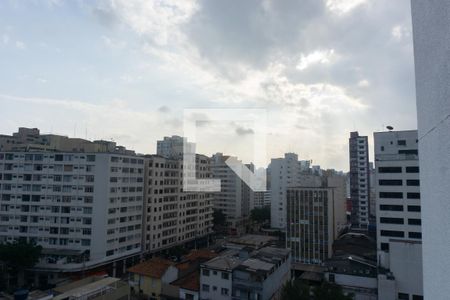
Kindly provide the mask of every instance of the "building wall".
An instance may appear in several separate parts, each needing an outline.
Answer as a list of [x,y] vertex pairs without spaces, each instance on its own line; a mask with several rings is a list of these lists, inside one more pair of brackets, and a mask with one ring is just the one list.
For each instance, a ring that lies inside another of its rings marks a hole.
[[191,295],[193,296],[192,300],[198,300],[200,299],[199,292],[197,291],[193,291],[181,288],[179,290],[179,295],[180,299],[186,299],[187,294]]
[[287,221],[288,225],[286,238],[287,240],[287,247],[292,250],[292,259],[297,262],[319,264],[332,255],[332,245],[334,233],[334,210],[334,198],[333,189],[329,188],[290,188],[287,192]]
[[[202,265],[201,269],[200,280],[200,299],[205,299],[224,300],[231,299],[232,291],[232,270],[219,270],[208,268]],[[222,288],[227,289],[229,293],[226,295],[222,295]],[[228,274],[228,279],[222,278],[222,273]],[[205,277],[205,271],[209,271],[209,275]],[[205,285],[209,287],[209,291],[205,291]],[[218,289],[213,290],[215,286]]]
[[[39,267],[66,270],[73,270],[133,254],[141,252],[143,176],[143,160],[134,156],[107,153],[27,152],[1,152],[0,159],[0,241],[4,242],[22,238],[34,241],[47,249],[84,252],[89,250],[89,256],[78,262],[65,260],[63,255],[42,258]],[[111,163],[113,157],[117,159],[117,163]]]
[[419,145],[421,190],[422,198],[424,275],[424,291],[426,299],[447,299],[450,292],[450,286],[446,277],[447,272],[450,268],[450,261],[446,259],[450,245],[450,210],[448,206],[448,196],[450,192],[450,155],[448,155],[450,147],[450,95],[450,54],[449,50],[450,46],[450,7],[447,1],[433,0],[428,1],[412,0],[412,15],[415,61],[417,107],[418,117]]
[[349,141],[350,167],[350,195],[352,202],[351,222],[353,227],[367,228],[369,221],[370,181],[369,180],[369,155],[368,140],[367,136],[359,136],[358,132],[352,132]]

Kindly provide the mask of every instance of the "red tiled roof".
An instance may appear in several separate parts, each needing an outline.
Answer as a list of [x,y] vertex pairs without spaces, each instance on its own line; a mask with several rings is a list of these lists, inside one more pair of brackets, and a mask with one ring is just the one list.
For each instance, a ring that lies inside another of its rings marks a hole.
[[208,260],[214,258],[218,256],[217,253],[207,249],[202,249],[198,250],[193,250],[184,258],[188,261],[202,260]]
[[161,278],[169,267],[174,265],[173,262],[157,257],[156,257],[149,260],[143,262],[132,267],[128,269],[128,272],[138,274],[149,277],[156,278]]
[[173,282],[172,281],[172,285],[178,286],[181,288],[193,291],[199,291],[200,287],[200,274],[198,270],[193,272],[192,272],[185,276]]

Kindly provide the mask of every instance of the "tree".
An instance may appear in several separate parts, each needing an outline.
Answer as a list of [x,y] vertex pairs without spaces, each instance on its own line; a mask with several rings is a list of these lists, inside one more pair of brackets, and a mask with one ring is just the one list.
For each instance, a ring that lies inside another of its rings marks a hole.
[[260,208],[254,208],[251,212],[250,214],[253,221],[258,223],[262,223],[270,221],[270,207],[268,206]]
[[297,279],[294,281],[290,281],[284,285],[281,294],[281,299],[284,300],[352,300],[354,295],[345,295],[343,292],[341,287],[327,282],[323,282],[320,286],[311,287],[301,280]]
[[319,286],[314,288],[313,291],[313,299],[316,300],[350,300],[354,299],[352,294],[348,295],[345,295],[342,290],[342,287],[338,285],[332,284],[328,282],[324,282]]
[[36,245],[34,242],[28,242],[24,240],[21,240],[11,243],[0,244],[0,261],[6,265],[6,267],[10,269],[11,273],[18,277],[18,285],[21,286],[23,285],[24,273],[25,269],[34,267],[38,263],[42,248],[40,245]]
[[213,224],[215,228],[217,228],[225,226],[226,222],[226,217],[224,213],[220,210],[215,209],[213,212]]
[[281,300],[309,300],[311,299],[310,294],[311,294],[310,287],[298,279],[297,279],[293,281],[289,281],[283,286],[281,294]]

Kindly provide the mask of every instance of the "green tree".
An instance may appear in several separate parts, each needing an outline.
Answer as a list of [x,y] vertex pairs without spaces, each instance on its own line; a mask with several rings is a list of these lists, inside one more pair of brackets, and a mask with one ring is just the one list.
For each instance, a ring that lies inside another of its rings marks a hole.
[[22,286],[24,282],[24,273],[25,269],[34,267],[38,263],[41,252],[42,251],[42,247],[32,242],[28,242],[24,240],[21,240],[11,243],[0,244],[0,261],[9,269],[12,274],[10,275],[16,275],[18,278],[18,285]]
[[332,284],[327,282],[323,282],[320,286],[314,288],[313,291],[313,299],[316,300],[353,300],[353,295],[345,295],[342,290],[342,287],[338,285]]
[[224,213],[220,210],[215,209],[213,212],[213,224],[216,229],[221,227],[225,226],[226,222],[226,217]]
[[254,208],[250,213],[251,218],[254,222],[261,223],[267,222],[270,221],[270,207],[268,206],[260,208]]
[[311,294],[310,287],[311,286],[309,286],[298,279],[297,279],[293,281],[289,281],[283,286],[281,294],[281,300],[309,300],[311,299],[310,294]]

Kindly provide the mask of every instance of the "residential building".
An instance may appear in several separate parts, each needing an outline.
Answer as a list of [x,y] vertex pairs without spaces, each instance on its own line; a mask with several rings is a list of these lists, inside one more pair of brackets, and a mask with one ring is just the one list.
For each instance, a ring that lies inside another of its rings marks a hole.
[[257,250],[245,247],[239,250],[228,250],[220,256],[202,264],[201,263],[200,285],[200,299],[259,299],[266,300],[276,298],[279,294],[281,288],[286,281],[290,279],[290,272],[291,258],[289,249],[266,247]]
[[377,206],[377,236],[378,264],[385,269],[384,273],[388,274],[395,279],[395,297],[402,299],[419,299],[423,296],[422,279],[422,248],[420,188],[418,148],[418,138],[416,129],[407,131],[374,132],[376,179],[375,185]]
[[[141,252],[144,162],[143,158],[128,154],[123,147],[118,149],[113,142],[108,148],[115,152],[58,152],[60,148],[54,148],[50,151],[41,149],[32,152],[12,151],[0,152],[0,243],[9,242],[21,239],[35,242],[43,247],[41,258],[35,268],[42,283],[47,282],[49,278],[56,280],[65,273],[81,271],[111,263],[115,274],[119,261],[124,269],[125,259],[138,257]],[[18,149],[29,149],[28,144],[17,142]]]
[[253,191],[245,183],[225,162],[231,156],[224,155],[221,153],[217,153],[211,157],[211,168],[214,179],[220,179],[221,183],[221,191],[213,193],[213,209],[222,211],[226,217],[226,224],[229,229],[231,234],[239,234],[244,232],[249,219],[250,209],[250,203],[253,196]]
[[448,1],[431,0],[427,1],[411,0],[414,47],[415,71],[418,124],[421,192],[422,200],[422,211],[424,291],[425,299],[447,299],[450,294],[450,286],[446,277],[450,266],[450,262],[447,258],[450,247],[450,211],[448,207],[448,195],[450,195],[450,168],[450,157],[449,153],[450,131],[449,112],[450,104],[450,75],[449,71],[450,53],[450,9]]
[[297,188],[289,188],[287,191],[287,219],[288,225],[286,233],[286,237],[287,247],[292,250],[292,259],[296,262],[311,264],[319,264],[332,256],[332,244],[335,236],[333,223],[334,193],[333,188],[319,187],[313,187],[311,188],[303,187]]
[[270,206],[270,191],[256,191],[258,192],[253,192],[253,198],[251,199],[252,201],[250,207],[250,211],[255,208],[261,208]]
[[[151,155],[145,157],[145,209],[144,218],[145,220],[143,244],[145,253],[154,253],[177,245],[181,245],[190,242],[196,242],[196,240],[207,237],[212,233],[212,204],[213,198],[212,193],[183,191],[182,172],[183,174],[183,164],[181,159],[173,159],[162,157],[158,155]],[[201,155],[196,155],[196,172],[198,178],[211,178],[212,174],[209,157]]]
[[351,221],[352,227],[359,228],[367,228],[369,221],[370,186],[369,171],[369,157],[368,136],[360,136],[358,132],[351,132],[349,140],[350,175],[350,196],[352,203]]
[[130,284],[134,289],[135,293],[144,295],[147,299],[156,300],[162,299],[161,295],[165,293],[165,291],[171,289],[170,284],[178,278],[178,273],[179,271],[173,262],[161,258],[155,257],[136,265],[128,269],[130,276],[129,280]]
[[164,137],[163,140],[157,141],[157,155],[167,158],[178,159],[182,159],[184,151],[184,146],[186,146],[186,150],[190,153],[195,153],[195,144],[193,143],[187,142],[187,139],[179,136],[174,135],[170,137]]
[[268,175],[270,184],[271,216],[271,227],[283,230],[286,230],[286,218],[287,210],[286,197],[288,187],[309,186],[321,186],[321,177],[311,174],[310,165],[310,161],[298,161],[298,155],[294,153],[286,153],[284,158],[278,158],[272,159],[270,164],[268,167]]

